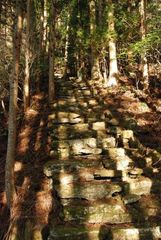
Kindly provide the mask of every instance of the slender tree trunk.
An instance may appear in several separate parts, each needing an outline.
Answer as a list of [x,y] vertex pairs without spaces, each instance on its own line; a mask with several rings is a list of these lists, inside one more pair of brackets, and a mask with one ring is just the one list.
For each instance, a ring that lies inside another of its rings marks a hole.
[[[91,43],[91,79],[100,79],[101,75],[99,65],[99,58],[97,50],[93,43]],[[91,0],[89,4],[90,12],[90,26],[91,40],[94,34],[95,34],[96,28],[96,5],[95,1]]]
[[44,6],[43,21],[43,48],[44,56],[48,51],[48,22],[47,24],[48,20],[48,17],[47,4],[48,1],[46,0],[44,0]]
[[10,208],[11,207],[15,196],[14,175],[14,163],[15,159],[16,139],[16,114],[17,106],[18,84],[19,77],[20,55],[21,43],[22,27],[23,19],[22,15],[21,2],[18,0],[16,2],[16,20],[17,22],[15,26],[13,42],[13,68],[12,77],[10,81],[10,91],[9,112],[9,116],[8,135],[7,156],[6,156],[5,177],[5,188],[7,200],[7,204]]
[[51,18],[50,27],[50,31],[49,48],[49,88],[48,92],[49,96],[49,102],[52,102],[54,100],[55,94],[54,77],[54,57],[55,53],[54,55],[55,47],[55,7],[53,1],[51,1],[51,5],[50,20]]
[[[65,64],[64,69],[64,75],[63,73],[65,79],[68,73],[68,56],[69,42],[69,19],[68,20],[68,21],[66,29],[67,35],[66,33],[65,45],[64,60],[64,66]],[[69,18],[69,15],[68,17]]]
[[40,18],[40,28],[39,33],[40,35],[39,40],[39,44],[37,56],[37,62],[36,79],[36,92],[39,93],[40,91],[40,78],[42,73],[41,72],[41,67],[40,67],[42,62],[43,56],[44,58],[43,46],[43,42],[44,26],[44,0],[41,0],[40,13],[41,11]]
[[[140,5],[141,24],[140,30],[141,36],[142,41],[144,41],[146,36],[147,29],[146,24],[146,10],[147,0],[141,0]],[[148,64],[146,53],[146,50],[145,52],[144,49],[141,55],[141,59],[142,69],[143,80],[144,90],[147,90],[149,86],[149,81]]]
[[110,36],[109,41],[109,75],[108,79],[107,86],[112,86],[117,85],[118,66],[117,61],[116,41],[115,36],[115,31],[114,14],[114,8],[112,0],[107,1],[109,2],[108,20],[108,28]]
[[26,60],[25,71],[24,88],[24,111],[26,111],[29,106],[30,102],[30,95],[29,91],[30,79],[30,68],[31,48],[30,44],[31,32],[31,12],[32,0],[27,0],[27,14],[26,18],[27,22],[26,37],[26,52],[25,56]]

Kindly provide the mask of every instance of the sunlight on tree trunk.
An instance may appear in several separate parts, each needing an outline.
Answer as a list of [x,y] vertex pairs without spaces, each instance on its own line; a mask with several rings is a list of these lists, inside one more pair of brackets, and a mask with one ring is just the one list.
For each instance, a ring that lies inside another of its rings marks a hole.
[[44,0],[44,7],[43,22],[43,50],[45,52],[43,53],[48,52],[48,38],[47,40],[48,36],[48,15],[47,4],[47,0]]
[[11,206],[15,196],[14,175],[14,163],[15,159],[16,139],[16,133],[17,135],[16,126],[16,118],[18,88],[19,73],[20,63],[20,53],[21,45],[22,25],[23,21],[22,14],[21,4],[19,0],[17,0],[16,3],[16,18],[17,24],[16,22],[13,41],[13,68],[12,77],[10,81],[10,93],[9,110],[9,114],[8,133],[8,137],[7,154],[6,158],[5,175],[5,188],[7,200],[7,204],[10,208]]
[[54,77],[54,61],[55,53],[54,55],[55,47],[55,7],[53,1],[52,1],[51,5],[50,20],[51,18],[50,27],[50,32],[49,49],[49,92],[48,90],[49,96],[49,102],[52,102],[54,100],[55,94]]
[[32,0],[27,0],[27,15],[26,20],[27,25],[26,34],[26,52],[25,56],[26,60],[25,70],[24,87],[24,111],[26,111],[29,106],[30,102],[29,92],[30,76],[30,61],[31,55],[30,46],[31,24],[31,8]]
[[[142,70],[143,80],[144,90],[147,90],[149,86],[149,78],[148,67],[148,63],[147,59],[146,52],[144,49],[141,54],[141,58]],[[141,34],[141,38],[143,42],[144,41],[146,37],[146,31],[147,33],[146,26],[146,7],[147,3],[146,1],[148,0],[141,0],[140,5],[141,24],[140,30]]]
[[[99,66],[99,62],[97,50],[92,41],[91,46],[91,79],[99,79],[101,76]],[[94,33],[95,35],[96,27],[96,5],[95,1],[90,1],[89,5],[90,11],[90,28],[91,38],[93,38]]]
[[110,0],[109,3],[108,20],[108,28],[110,36],[109,39],[109,75],[108,79],[107,86],[113,86],[117,85],[117,80],[118,70],[117,59],[116,48],[115,31],[114,14],[114,7],[112,1],[113,0]]
[[70,17],[68,13],[67,19],[66,34],[65,42],[64,57],[64,72],[63,75],[65,79],[67,77],[68,69],[68,55],[69,41],[69,17]]

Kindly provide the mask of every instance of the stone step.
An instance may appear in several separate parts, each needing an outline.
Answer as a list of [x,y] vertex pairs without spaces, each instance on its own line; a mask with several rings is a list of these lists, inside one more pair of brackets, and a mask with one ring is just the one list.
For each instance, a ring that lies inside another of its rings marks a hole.
[[131,178],[123,179],[126,180],[126,181],[124,185],[124,191],[127,193],[131,194],[144,195],[148,195],[152,193],[161,194],[161,187],[160,189],[161,184],[161,180],[159,179],[154,179],[143,176],[137,176],[135,179]]
[[48,240],[99,240],[99,234],[100,226],[80,225],[57,225],[51,227],[50,235],[48,238]]
[[[62,126],[64,125],[59,126],[50,133],[50,136],[52,140],[60,140],[58,141],[65,140],[70,140],[86,138],[91,138],[89,137],[96,138],[97,136],[97,132],[93,130],[87,130],[89,129],[84,130],[83,128],[76,128],[77,124],[76,124],[71,127],[70,126],[68,127]],[[75,125],[75,129],[74,127]]]
[[109,135],[108,137],[108,135],[96,138],[92,137],[82,138],[81,134],[80,133],[80,138],[76,139],[68,140],[53,140],[51,144],[51,147],[57,151],[60,152],[65,150],[66,148],[67,154],[71,155],[76,154],[76,155],[83,154],[90,154],[94,151],[95,154],[100,154],[102,151],[102,149],[106,150],[110,148],[112,148],[112,149],[116,147],[116,142],[115,138]]
[[67,224],[69,225],[53,225],[51,228],[50,235],[48,239],[49,240],[102,240],[138,240],[142,239],[143,240],[157,240],[161,238],[161,229],[160,225],[142,226],[121,225],[117,226],[110,226],[106,224],[94,225],[71,225]]
[[50,114],[48,118],[49,121],[52,121],[52,124],[69,124],[86,123],[94,123],[98,121],[98,116],[99,116],[99,119],[102,120],[106,121],[105,118],[106,117],[102,114],[103,115],[99,115],[97,113],[92,113],[94,114],[88,113],[84,114],[72,112],[55,112],[57,113]]
[[92,96],[92,93],[90,89],[86,87],[77,86],[79,87],[73,86],[68,86],[68,88],[61,87],[61,89],[58,85],[57,90],[58,88],[57,95],[61,95],[59,96],[66,94],[72,95],[71,96],[76,94],[76,96],[80,95],[87,96]]
[[[108,182],[113,181],[114,183],[117,179],[121,179],[122,177],[122,172],[120,171],[116,171],[111,169],[107,170],[102,167],[104,166],[98,166],[100,167],[90,168],[86,167],[78,169],[69,169],[63,170],[65,169],[58,170],[56,171],[55,169],[53,176],[48,170],[48,175],[51,176],[55,184],[58,183],[59,185],[64,184],[68,184],[73,183],[71,184],[83,183],[88,181],[97,180],[97,182],[101,182],[101,180],[107,180]],[[106,175],[105,173],[106,171]]]
[[[57,112],[61,111],[66,112],[73,112],[78,114],[82,114],[84,116],[88,116],[90,114],[95,114],[95,115],[97,114],[99,118],[99,114],[101,116],[106,116],[104,115],[108,116],[110,115],[110,113],[107,115],[103,110],[103,106],[95,105],[97,106],[89,107],[87,103],[83,101],[78,102],[80,103],[69,104],[71,105],[66,104],[62,105],[57,104],[53,104],[53,106],[51,107],[54,113]],[[82,107],[84,108],[81,108]]]
[[67,198],[67,199],[71,198],[80,199],[85,199],[90,201],[97,200],[106,199],[113,196],[113,194],[120,193],[122,190],[121,186],[119,184],[107,182],[108,181],[100,181],[94,180],[92,181],[85,182],[81,182],[66,184],[66,183],[59,185],[61,184],[55,185],[57,184],[54,184],[54,188],[57,192],[60,198],[63,199]]
[[51,121],[51,119],[53,123],[59,123],[57,124],[66,123],[79,123],[84,121],[84,119],[80,116],[81,115],[73,112],[65,112],[61,111],[63,112],[58,112],[51,114],[48,116],[48,120]]
[[125,170],[129,168],[130,170],[133,166],[134,168],[134,163],[132,159],[127,155],[124,148],[109,148],[107,151],[107,158],[105,159],[104,157],[103,162],[103,163],[106,169],[110,168],[118,170]]
[[61,172],[59,171],[70,172],[76,172],[82,169],[83,170],[86,168],[91,169],[89,168],[94,168],[99,169],[103,167],[102,163],[103,161],[103,156],[99,155],[92,155],[94,156],[89,155],[87,156],[79,156],[67,158],[56,160],[52,160],[47,162],[44,166],[43,172],[47,177],[51,177],[57,173]]
[[65,222],[74,221],[81,223],[89,223],[93,224],[98,223],[108,223],[113,224],[128,223],[132,222],[132,220],[133,216],[128,212],[123,202],[120,197],[113,197],[115,198],[110,198],[103,201],[98,201],[88,202],[84,200],[78,200],[74,199],[68,200],[61,199],[61,202],[63,206],[63,211],[64,212],[60,213],[61,217]]
[[77,132],[84,132],[90,130],[100,131],[100,135],[103,131],[103,134],[109,133],[113,134],[117,134],[116,133],[115,129],[111,129],[111,133],[110,130],[106,130],[106,122],[102,121],[98,122],[98,121],[91,123],[93,122],[87,123],[83,123],[71,124],[65,123],[67,124],[61,124],[61,126],[56,126],[58,127],[53,126],[52,122],[51,121],[48,123],[48,127],[54,131],[55,131],[55,129],[60,131],[67,132],[76,131],[77,129]]
[[100,223],[117,224],[128,223],[132,223],[137,224],[157,221],[160,217],[161,214],[160,195],[157,197],[156,195],[152,197],[151,195],[143,196],[137,199],[136,198],[131,202],[125,202],[125,198],[118,194],[117,196],[111,197],[106,199],[91,201],[75,199],[76,198],[70,199],[61,199],[61,203],[63,207],[63,211],[59,214],[65,222],[75,221],[81,223],[93,223],[91,224]]
[[83,106],[83,110],[80,105],[76,106],[67,106],[63,105],[65,106],[59,107],[60,106],[54,108],[53,111],[54,113],[49,115],[49,119],[55,120],[56,117],[56,120],[59,116],[59,118],[68,117],[72,117],[74,118],[76,114],[85,119],[83,120],[88,122],[90,122],[90,119],[95,119],[93,120],[97,122],[98,120],[99,119],[108,123],[109,126],[110,118],[111,117],[107,117],[109,116],[103,112],[102,107],[94,106],[96,107],[89,107]]
[[[58,186],[54,185],[56,190],[58,191],[61,198],[83,198],[88,200],[92,200],[92,195],[94,199],[101,199],[106,198],[113,195],[114,193],[118,193],[122,191],[125,195],[129,196],[129,202],[132,197],[140,199],[136,196],[149,195],[153,193],[156,194],[161,194],[160,186],[161,184],[161,180],[154,181],[154,186],[152,186],[152,179],[142,176],[138,177],[135,179],[128,178],[125,183],[126,176],[125,178],[125,173],[122,172],[123,178],[121,182],[121,173],[116,173],[112,176],[109,174],[105,176],[98,178],[99,170],[92,170],[87,168],[76,171],[75,173],[71,172],[70,173],[63,171],[65,170],[60,171],[58,175],[54,174],[53,178],[56,185],[58,182]],[[100,169],[101,173],[104,169]],[[117,181],[113,181],[116,177]],[[120,182],[117,180],[120,179]],[[127,200],[128,204],[128,199],[124,199]],[[89,192],[89,197],[88,195]]]
[[146,240],[155,240],[160,239],[161,235],[161,233],[160,226],[142,227],[133,227],[135,226],[127,227],[119,227],[115,226],[107,228],[106,225],[104,231],[102,227],[102,235],[103,233],[103,236],[105,231],[106,239],[107,240],[141,240],[139,239]]
[[55,151],[57,154],[57,152],[61,155],[66,153],[66,157],[68,157],[72,155],[90,154],[100,154],[102,153],[102,149],[98,147],[97,140],[96,138],[84,138],[86,139],[82,139],[66,140],[56,141],[52,141],[52,145],[51,147],[56,150]]

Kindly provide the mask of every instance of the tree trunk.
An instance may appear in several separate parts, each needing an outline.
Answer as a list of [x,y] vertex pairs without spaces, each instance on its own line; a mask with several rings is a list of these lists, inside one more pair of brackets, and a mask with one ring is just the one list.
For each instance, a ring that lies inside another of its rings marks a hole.
[[68,56],[69,42],[69,14],[68,16],[66,30],[65,46],[64,57],[64,70],[63,77],[66,78],[68,74]]
[[44,0],[44,6],[43,21],[43,42],[42,46],[43,44],[43,48],[44,56],[48,51],[48,17],[47,4],[47,0]]
[[53,1],[51,1],[51,5],[50,20],[51,18],[50,27],[50,31],[49,48],[49,88],[48,92],[49,96],[49,100],[50,104],[54,99],[55,95],[54,76],[54,57],[55,53],[54,55],[55,47],[55,7]]
[[36,92],[39,93],[40,91],[40,84],[41,86],[40,79],[42,75],[43,75],[41,71],[42,69],[41,70],[41,65],[43,62],[44,55],[43,46],[43,42],[44,26],[44,0],[41,0],[40,3],[41,3],[40,6],[40,14],[41,12],[39,19],[40,23],[40,27],[39,34],[40,34],[39,39],[39,46],[37,52],[37,64],[36,68],[37,66],[36,73]]
[[109,39],[109,75],[108,79],[107,86],[113,86],[117,85],[118,67],[117,60],[116,43],[115,31],[114,14],[114,8],[112,0],[109,0],[109,4],[108,19],[108,28],[110,36]]
[[[92,41],[91,46],[91,79],[100,79],[101,75],[99,65],[99,57],[97,51],[97,50],[94,43]],[[90,10],[90,25],[91,41],[93,38],[94,33],[95,35],[96,27],[96,5],[95,1],[91,0],[89,4]]]
[[27,14],[26,18],[27,22],[26,37],[26,52],[25,56],[26,60],[25,70],[24,87],[24,111],[26,111],[29,106],[30,102],[29,90],[30,78],[30,64],[31,52],[30,48],[31,48],[30,44],[31,30],[31,8],[32,0],[27,0]]
[[[146,50],[145,52],[144,49],[141,55],[141,60],[142,70],[143,80],[144,90],[147,90],[149,86],[149,78],[148,67],[148,63],[146,54]],[[142,41],[144,41],[146,36],[147,29],[146,28],[146,9],[147,1],[145,0],[141,0],[140,5],[141,24],[140,30],[141,36]]]
[[22,15],[21,2],[18,0],[16,2],[16,22],[17,20],[15,27],[13,41],[13,68],[12,77],[10,81],[10,93],[9,110],[9,114],[8,133],[8,137],[7,154],[6,158],[5,175],[5,188],[7,200],[7,203],[8,207],[11,207],[15,196],[14,175],[14,163],[15,159],[16,139],[16,118],[18,87],[19,74],[20,58],[21,41],[22,29],[23,18]]

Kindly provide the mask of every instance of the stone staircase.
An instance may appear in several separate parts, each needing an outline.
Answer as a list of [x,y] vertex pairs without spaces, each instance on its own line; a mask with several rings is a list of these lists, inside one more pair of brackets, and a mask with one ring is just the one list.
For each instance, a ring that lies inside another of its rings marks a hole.
[[154,156],[146,152],[143,147],[136,138],[132,130],[121,128],[118,120],[107,107],[106,102],[100,98],[96,90],[90,81],[88,83],[75,79],[64,80],[59,77],[56,82],[57,94],[57,99],[51,106],[52,112],[49,116],[48,127],[51,140],[51,149],[50,154],[52,160],[46,163],[44,167],[44,174],[51,179],[51,187],[54,191],[53,204],[53,210],[50,221],[50,232],[48,240],[83,240],[136,240],[143,239],[148,240],[157,239],[161,239],[161,201],[160,197],[161,193],[161,181],[159,169],[153,167]]

